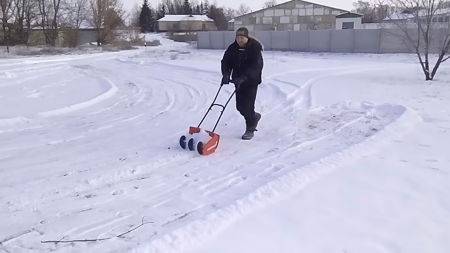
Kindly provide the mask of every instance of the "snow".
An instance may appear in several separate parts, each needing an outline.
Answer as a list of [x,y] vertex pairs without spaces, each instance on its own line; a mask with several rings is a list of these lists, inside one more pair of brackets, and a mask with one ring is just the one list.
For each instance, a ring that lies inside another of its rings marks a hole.
[[159,21],[175,22],[184,21],[202,21],[206,22],[207,21],[211,22],[215,21],[213,20],[206,15],[165,15],[164,17],[158,20]]
[[[216,131],[222,137],[216,154],[205,157],[178,147],[178,138],[198,123],[210,104],[221,80],[220,61],[223,51],[194,49],[191,45],[171,41],[159,35],[146,35],[145,41],[159,40],[162,46],[141,48],[131,51],[82,55],[47,56],[0,59],[0,220],[0,249],[6,252],[364,252],[448,252],[450,248],[450,193],[448,144],[450,140],[450,68],[444,64],[436,82],[426,83],[413,55],[319,54],[284,52],[265,52],[264,83],[260,86],[256,108],[263,115],[253,141],[243,141],[239,138],[244,131],[244,122],[231,101]],[[204,130],[213,127],[219,111],[215,110],[202,126]],[[229,84],[219,98],[219,102],[227,99],[234,88]],[[46,243],[41,241],[94,240],[98,242]]]

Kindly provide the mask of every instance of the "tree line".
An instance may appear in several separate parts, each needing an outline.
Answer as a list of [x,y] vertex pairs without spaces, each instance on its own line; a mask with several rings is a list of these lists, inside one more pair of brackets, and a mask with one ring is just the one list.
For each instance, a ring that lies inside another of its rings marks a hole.
[[194,0],[163,0],[157,7],[152,7],[147,0],[144,0],[141,6],[132,11],[132,24],[140,28],[142,32],[152,32],[157,31],[157,20],[158,20],[166,15],[206,15],[213,20],[218,30],[227,30],[228,26],[228,21],[232,19],[233,17],[245,14],[252,11],[249,7],[242,3],[237,10],[230,8],[219,7],[213,3],[212,4],[207,0],[198,1]]
[[71,36],[77,37],[79,29],[85,26],[93,27],[96,30],[99,44],[108,41],[112,36],[112,30],[124,24],[125,13],[120,0],[0,0],[1,34],[1,43],[6,46],[9,52],[9,45],[24,44],[28,44],[32,29],[41,30],[46,44],[52,46],[56,45],[59,33],[64,30],[72,32]]
[[141,5],[129,14],[124,11],[121,0],[0,0],[0,45],[5,45],[8,51],[10,45],[27,44],[30,40],[31,32],[37,30],[42,33],[45,44],[52,46],[57,45],[60,34],[64,31],[64,36],[70,42],[68,46],[76,46],[80,30],[84,27],[94,28],[97,32],[98,44],[109,42],[114,39],[114,29],[125,25],[125,20],[131,20],[131,26],[138,27],[145,32],[152,32],[157,31],[157,20],[167,15],[206,15],[212,19],[219,30],[226,30],[228,26],[228,21],[237,15],[241,15],[250,12],[250,8],[243,4],[236,10],[229,8],[222,8],[206,0],[162,0],[158,6],[152,7],[147,0],[143,0]]

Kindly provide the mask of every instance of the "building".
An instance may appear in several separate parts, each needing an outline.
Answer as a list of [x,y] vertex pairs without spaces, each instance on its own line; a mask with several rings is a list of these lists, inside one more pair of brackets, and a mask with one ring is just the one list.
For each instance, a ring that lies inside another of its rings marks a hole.
[[[56,41],[56,46],[73,47],[84,44],[97,41],[97,30],[91,26],[87,22],[83,22],[79,28],[75,28],[62,25],[58,28]],[[45,45],[46,43],[44,32],[42,27],[35,23],[29,28],[24,26],[23,30],[26,35],[23,39],[16,37],[19,35],[12,33],[11,36],[10,41],[14,41],[10,44],[18,44],[25,43],[32,46]],[[6,43],[3,40],[3,32],[0,28],[0,46]],[[0,27],[3,25],[0,21]],[[51,30],[51,27],[46,29]],[[23,41],[27,39],[27,41]]]
[[159,31],[166,32],[180,32],[201,31],[208,31],[217,30],[214,21],[205,15],[166,15],[166,16],[158,20],[158,27]]
[[[241,26],[245,26],[251,31],[271,31],[275,30],[282,31],[297,31],[308,30],[331,29],[336,29],[336,16],[350,12],[345,10],[304,1],[298,0],[292,0],[269,8],[263,9],[237,17],[229,22],[229,30],[234,30]],[[346,26],[351,27],[351,24],[346,23]],[[354,26],[356,29],[357,25],[355,22]],[[350,21],[344,21],[341,23],[348,22],[352,22]]]
[[363,29],[362,19],[363,15],[348,12],[348,13],[341,14],[336,16],[336,22],[335,29],[339,30],[342,29]]

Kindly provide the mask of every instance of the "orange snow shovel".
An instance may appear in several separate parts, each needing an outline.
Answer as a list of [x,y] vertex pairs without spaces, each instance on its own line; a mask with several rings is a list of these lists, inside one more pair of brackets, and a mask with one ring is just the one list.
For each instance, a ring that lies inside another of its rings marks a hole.
[[[213,101],[206,113],[200,122],[197,127],[190,127],[188,134],[180,136],[179,142],[180,146],[184,149],[188,149],[192,151],[197,150],[198,153],[202,155],[209,155],[215,152],[218,146],[220,139],[220,135],[214,132],[227,106],[236,92],[236,90],[232,93],[228,99],[225,104],[221,104],[215,103],[222,89],[223,84],[221,84]],[[202,124],[214,106],[222,108],[220,114],[212,131],[207,130],[203,130],[200,128]]]

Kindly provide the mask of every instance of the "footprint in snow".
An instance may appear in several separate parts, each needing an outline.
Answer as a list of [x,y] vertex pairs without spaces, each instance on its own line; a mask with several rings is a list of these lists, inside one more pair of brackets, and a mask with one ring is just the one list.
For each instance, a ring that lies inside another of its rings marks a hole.
[[124,191],[123,189],[118,189],[120,190],[116,190],[111,193],[111,194],[115,196],[117,195],[121,195],[125,192]]

